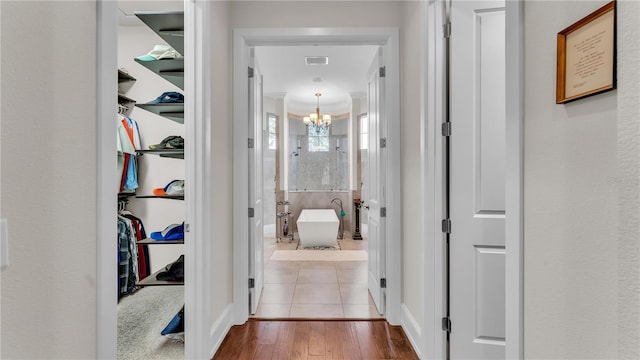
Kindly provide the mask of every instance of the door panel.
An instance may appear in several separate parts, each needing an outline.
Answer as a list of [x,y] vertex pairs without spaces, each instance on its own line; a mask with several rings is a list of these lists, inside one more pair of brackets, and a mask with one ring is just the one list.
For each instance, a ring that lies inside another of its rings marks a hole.
[[249,197],[249,208],[253,208],[254,216],[249,219],[249,275],[254,281],[254,287],[250,289],[250,314],[256,313],[263,285],[263,267],[264,263],[263,246],[263,235],[262,208],[263,175],[262,168],[263,164],[262,139],[263,123],[262,98],[262,76],[253,55],[253,49],[250,62],[253,69],[253,76],[248,78],[249,86],[249,131],[248,138],[253,139],[253,148],[249,148],[249,177],[248,181]]
[[385,219],[380,216],[380,209],[385,205],[384,192],[383,159],[380,148],[380,138],[384,128],[383,106],[382,102],[384,87],[384,78],[380,78],[379,69],[381,62],[379,54],[372,63],[369,74],[367,101],[367,109],[369,125],[368,164],[368,174],[369,186],[368,197],[365,201],[368,208],[367,215],[369,251],[368,272],[368,287],[373,300],[380,314],[384,314],[385,304],[385,291],[380,285],[380,279],[385,278]]
[[451,148],[451,201],[450,205],[452,228],[450,239],[450,313],[451,319],[450,349],[451,359],[497,359],[505,357],[505,137],[505,17],[503,1],[454,1],[451,10],[451,121],[452,125]]

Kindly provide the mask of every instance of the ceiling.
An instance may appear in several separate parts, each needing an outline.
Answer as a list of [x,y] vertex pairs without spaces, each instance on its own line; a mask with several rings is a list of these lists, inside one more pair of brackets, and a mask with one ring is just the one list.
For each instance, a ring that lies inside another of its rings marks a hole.
[[[335,114],[348,111],[351,93],[362,97],[366,94],[367,72],[379,47],[375,46],[352,45],[354,46],[258,46],[255,52],[258,65],[263,74],[263,90],[265,95],[279,97],[286,94],[288,111],[300,114],[304,114],[314,110],[316,103],[315,93],[320,92],[320,111]],[[179,0],[167,0],[125,1],[119,0],[118,5],[120,12],[119,21],[120,25],[144,25],[141,21],[133,15],[135,11],[164,10],[182,10],[183,2]],[[305,65],[305,56],[329,56],[328,65]]]
[[[263,75],[263,91],[266,96],[281,96],[286,93],[288,111],[303,114],[315,110],[316,98],[314,94],[318,92],[322,93],[320,100],[321,111],[335,113],[339,111],[343,111],[349,102],[350,94],[357,94],[361,96],[366,94],[367,72],[377,51],[377,46],[270,46],[256,47],[255,53],[258,65]],[[306,65],[305,56],[329,56],[328,65]]]

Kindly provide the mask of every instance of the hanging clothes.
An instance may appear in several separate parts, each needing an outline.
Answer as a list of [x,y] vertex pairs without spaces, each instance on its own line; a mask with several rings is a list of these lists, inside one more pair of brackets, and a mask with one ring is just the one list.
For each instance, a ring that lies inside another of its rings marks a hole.
[[148,249],[146,245],[139,245],[138,242],[146,238],[146,233],[142,221],[127,211],[122,211],[118,216],[118,298],[120,299],[122,296],[133,293],[136,289],[135,284],[149,275],[151,270],[150,266]]
[[117,114],[118,127],[117,136],[118,162],[118,170],[121,175],[119,192],[131,192],[138,188],[136,158],[136,150],[142,149],[139,130],[137,122],[129,117],[122,114]]

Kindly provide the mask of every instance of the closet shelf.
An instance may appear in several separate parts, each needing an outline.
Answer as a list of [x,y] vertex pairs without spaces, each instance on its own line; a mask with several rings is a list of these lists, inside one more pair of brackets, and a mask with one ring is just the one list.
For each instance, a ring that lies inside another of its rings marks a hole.
[[134,14],[143,22],[179,53],[184,55],[184,11],[136,11]]
[[183,58],[173,59],[165,59],[150,61],[142,61],[136,58],[135,61],[181,89],[184,90],[184,62]]
[[157,280],[156,277],[157,274],[165,270],[166,269],[162,269],[148,276],[141,280],[136,283],[136,286],[144,287],[145,286],[157,286],[178,285],[184,285],[184,281],[175,281]]
[[139,198],[152,198],[165,199],[180,200],[184,200],[184,195],[165,195],[161,196],[153,195],[137,195],[134,197]]
[[135,103],[136,101],[126,96],[121,93],[118,93],[118,103],[122,104],[123,103]]
[[183,239],[177,240],[156,240],[148,238],[149,239],[144,239],[137,242],[138,245],[146,245],[165,244],[184,244],[184,240]]
[[119,95],[122,93],[126,93],[132,86],[135,81],[136,83],[136,79],[132,76],[126,73],[121,70],[118,70],[118,89]]
[[168,119],[176,122],[182,124],[184,123],[184,103],[160,103],[158,104],[136,104],[136,107],[138,107]]
[[155,150],[137,150],[137,153],[141,155],[148,154],[157,155],[161,157],[181,159],[184,159],[184,149],[159,149]]
[[118,199],[121,200],[126,199],[130,197],[135,197],[136,195],[136,193],[134,192],[120,192],[122,193],[118,193]]

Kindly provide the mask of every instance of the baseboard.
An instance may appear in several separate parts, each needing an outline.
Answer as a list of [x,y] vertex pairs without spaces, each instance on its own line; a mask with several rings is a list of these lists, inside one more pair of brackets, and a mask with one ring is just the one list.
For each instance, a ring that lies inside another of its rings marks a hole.
[[220,316],[216,320],[210,330],[209,344],[213,344],[212,349],[211,347],[209,358],[212,359],[229,331],[232,325],[232,315],[233,305],[229,303],[225,308]]
[[422,337],[421,336],[421,328],[419,324],[404,303],[402,305],[402,312],[401,325],[411,344],[419,359],[423,358],[422,357],[421,347],[420,346]]

